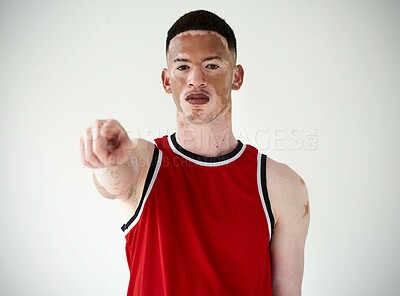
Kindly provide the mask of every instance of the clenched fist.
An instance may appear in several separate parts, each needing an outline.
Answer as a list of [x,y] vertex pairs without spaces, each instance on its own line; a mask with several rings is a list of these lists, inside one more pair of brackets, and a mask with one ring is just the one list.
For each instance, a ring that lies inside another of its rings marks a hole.
[[112,120],[96,120],[92,126],[86,129],[85,133],[80,137],[81,161],[85,166],[92,168],[102,168],[114,166],[122,164],[128,161],[131,152],[133,148],[133,144],[129,138],[127,133],[117,120],[110,119]]

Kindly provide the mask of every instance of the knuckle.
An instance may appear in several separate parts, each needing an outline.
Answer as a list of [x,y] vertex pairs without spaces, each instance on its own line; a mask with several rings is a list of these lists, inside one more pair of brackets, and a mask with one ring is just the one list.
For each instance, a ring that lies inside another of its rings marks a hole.
[[98,161],[97,157],[92,154],[87,156],[87,161],[91,163],[92,164],[97,164],[98,162]]
[[117,120],[113,119],[109,119],[107,122],[107,127],[108,125],[111,129],[115,130],[119,130],[121,127],[120,123]]
[[93,125],[95,128],[99,128],[103,125],[105,121],[103,120],[97,119],[99,120],[95,120],[93,124]]
[[104,151],[100,145],[95,145],[93,148],[93,152],[97,158],[100,158],[101,155],[104,154]]
[[93,132],[91,127],[88,127],[85,132],[86,137],[91,137],[92,133]]
[[88,160],[84,159],[83,161],[82,159],[82,164],[87,167],[92,168],[93,167]]
[[93,168],[93,166],[87,161],[83,162],[83,163],[86,167]]

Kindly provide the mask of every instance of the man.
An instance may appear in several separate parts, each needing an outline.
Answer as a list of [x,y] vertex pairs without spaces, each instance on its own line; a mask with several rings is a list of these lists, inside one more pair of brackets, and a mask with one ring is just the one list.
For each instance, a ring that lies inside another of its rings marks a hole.
[[177,109],[177,131],[172,135],[155,140],[156,145],[142,139],[130,139],[121,125],[116,120],[99,120],[87,129],[81,140],[82,162],[93,169],[93,179],[98,190],[104,197],[119,200],[126,224],[121,228],[126,234],[126,252],[131,275],[127,295],[300,295],[303,272],[304,247],[309,223],[309,210],[307,189],[303,180],[287,166],[268,158],[249,145],[245,145],[235,139],[232,131],[231,112],[231,91],[241,89],[244,73],[242,66],[236,64],[236,41],[233,31],[225,21],[209,11],[194,11],[181,16],[169,30],[166,44],[167,68],[162,70],[162,82],[166,93],[171,94]]

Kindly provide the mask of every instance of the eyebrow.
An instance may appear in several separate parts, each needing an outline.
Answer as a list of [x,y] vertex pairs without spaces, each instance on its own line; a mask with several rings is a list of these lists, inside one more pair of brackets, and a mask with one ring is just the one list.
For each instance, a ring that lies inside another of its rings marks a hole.
[[[203,62],[212,60],[216,59],[222,61],[223,59],[219,56],[210,56],[205,58],[204,57]],[[190,62],[190,59],[184,58],[177,58],[173,60],[173,63],[180,62]]]
[[185,58],[177,58],[173,60],[174,64],[176,62],[190,62],[190,60]]
[[207,57],[203,59],[203,62],[212,60],[216,59],[222,61],[222,58],[219,56],[209,56],[211,57]]

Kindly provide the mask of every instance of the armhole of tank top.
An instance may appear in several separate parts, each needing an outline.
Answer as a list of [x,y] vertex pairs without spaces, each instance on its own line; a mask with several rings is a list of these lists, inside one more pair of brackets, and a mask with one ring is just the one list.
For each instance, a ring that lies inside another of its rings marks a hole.
[[271,240],[273,233],[274,229],[275,221],[272,211],[267,188],[266,172],[267,156],[258,152],[257,165],[257,181],[259,193],[261,201],[267,221],[269,233],[269,239]]
[[142,213],[144,205],[145,204],[150,193],[159,171],[161,165],[162,159],[162,151],[155,145],[154,151],[148,172],[146,178],[141,198],[133,216],[129,220],[129,221],[122,226],[121,230],[126,234],[136,225]]

